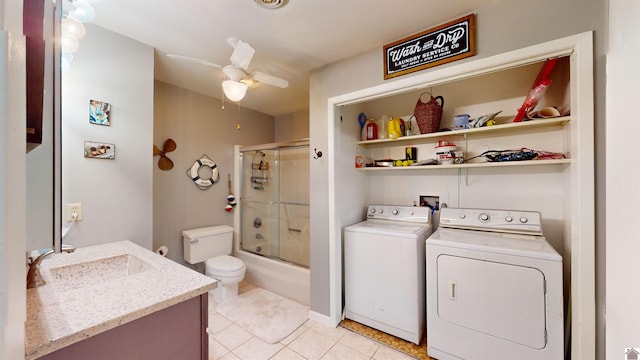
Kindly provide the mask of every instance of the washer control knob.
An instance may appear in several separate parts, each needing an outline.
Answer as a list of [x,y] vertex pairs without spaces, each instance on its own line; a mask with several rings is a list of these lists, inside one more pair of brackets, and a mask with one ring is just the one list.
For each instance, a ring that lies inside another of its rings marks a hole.
[[485,213],[481,213],[478,218],[483,222],[487,222],[489,219],[489,215]]
[[398,215],[399,211],[398,209],[393,209],[392,212],[393,215]]
[[505,217],[505,221],[511,223],[513,220],[514,219],[510,216],[506,216],[508,217]]
[[383,214],[384,210],[382,209],[381,208],[378,212],[380,213],[378,214]]
[[460,219],[465,219],[466,217],[466,215],[465,214],[461,214],[459,215]]
[[371,210],[372,215],[373,213],[374,215],[376,211],[373,207]]
[[521,216],[519,220],[522,224],[523,222],[523,224],[528,222],[528,219],[527,218],[523,216],[522,218]]
[[409,213],[411,216],[415,215],[415,212],[414,211],[410,211]]

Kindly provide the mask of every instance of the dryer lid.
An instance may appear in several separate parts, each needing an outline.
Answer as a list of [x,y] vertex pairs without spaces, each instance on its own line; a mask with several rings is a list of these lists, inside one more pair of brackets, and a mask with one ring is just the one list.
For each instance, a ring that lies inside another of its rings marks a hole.
[[205,262],[205,266],[208,268],[212,268],[219,272],[230,272],[239,270],[243,268],[245,264],[241,260],[231,256],[227,255],[220,256],[208,259]]

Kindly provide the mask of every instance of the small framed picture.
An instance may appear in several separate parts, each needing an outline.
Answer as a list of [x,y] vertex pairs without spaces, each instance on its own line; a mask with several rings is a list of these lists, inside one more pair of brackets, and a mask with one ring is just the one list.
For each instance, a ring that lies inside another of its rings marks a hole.
[[110,112],[111,106],[109,103],[103,102],[96,100],[90,100],[90,111],[89,122],[92,124],[110,126]]
[[108,143],[104,143],[85,141],[84,144],[84,157],[87,158],[115,159],[115,145]]

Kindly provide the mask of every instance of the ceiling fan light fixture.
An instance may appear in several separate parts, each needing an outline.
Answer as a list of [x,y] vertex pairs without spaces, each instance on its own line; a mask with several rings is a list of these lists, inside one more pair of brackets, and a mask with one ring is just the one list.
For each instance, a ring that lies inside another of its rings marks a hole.
[[95,17],[95,12],[92,6],[85,0],[73,0],[72,3],[75,7],[75,9],[68,12],[68,17],[72,18],[82,23],[88,23],[93,21]]
[[81,39],[86,35],[86,30],[83,24],[77,20],[69,17],[61,19],[61,30],[62,36],[77,39]]
[[254,2],[263,8],[268,9],[276,9],[280,8],[284,6],[288,3],[288,0],[254,0]]
[[225,80],[222,84],[223,90],[227,98],[233,102],[237,102],[243,99],[246,93],[247,89],[247,85],[241,82],[236,81],[232,80]]

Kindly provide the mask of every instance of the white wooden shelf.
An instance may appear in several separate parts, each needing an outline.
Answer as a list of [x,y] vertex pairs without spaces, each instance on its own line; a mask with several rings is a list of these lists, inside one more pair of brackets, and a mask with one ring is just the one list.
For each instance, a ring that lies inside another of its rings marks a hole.
[[516,161],[494,162],[470,163],[443,165],[406,166],[378,167],[366,167],[356,169],[359,171],[407,171],[428,170],[426,171],[449,169],[475,168],[496,167],[523,166],[559,165],[566,165],[571,163],[571,159],[553,159],[549,160],[532,160]]
[[514,122],[477,128],[447,131],[401,137],[396,139],[383,139],[360,141],[355,142],[357,145],[365,147],[383,147],[399,145],[408,145],[421,144],[445,138],[459,138],[468,136],[481,134],[486,136],[515,134],[522,133],[527,130],[542,128],[564,127],[570,120],[570,116],[559,117],[546,119],[539,119],[514,123]]

